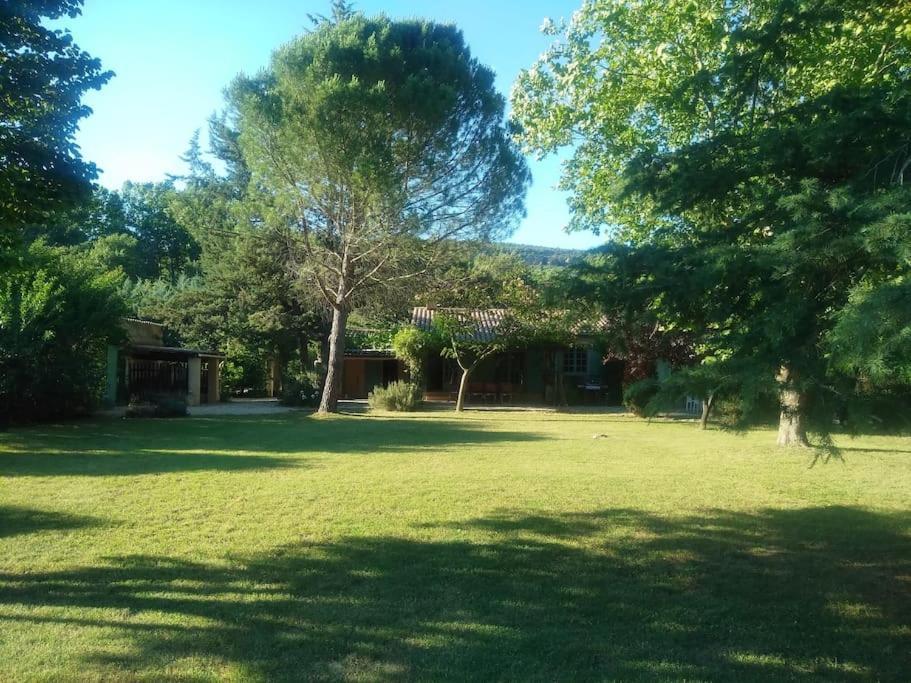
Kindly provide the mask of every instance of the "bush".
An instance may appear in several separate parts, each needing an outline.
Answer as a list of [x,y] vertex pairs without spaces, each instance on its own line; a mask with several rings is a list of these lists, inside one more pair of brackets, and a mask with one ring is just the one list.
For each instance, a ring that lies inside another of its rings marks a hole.
[[397,331],[392,340],[392,347],[396,357],[402,360],[408,370],[411,382],[419,386],[423,385],[422,369],[424,360],[432,345],[432,336],[428,333],[415,327],[407,326]]
[[125,413],[125,417],[132,418],[148,417],[153,418],[184,417],[188,415],[186,398],[179,396],[166,394],[164,395],[151,395],[143,397],[132,397]]
[[287,406],[304,407],[314,407],[318,405],[320,397],[320,392],[318,387],[310,375],[306,374],[287,378],[283,381],[282,391],[280,397],[280,403]]
[[419,386],[412,383],[399,381],[390,383],[387,387],[377,386],[368,396],[368,404],[372,410],[381,410],[399,412],[408,412],[416,410],[422,401],[422,393]]
[[658,393],[660,384],[658,380],[653,378],[649,378],[632,383],[624,389],[623,401],[624,405],[635,415],[641,417],[646,416],[649,412],[649,405]]
[[11,266],[0,269],[0,423],[56,419],[88,413],[99,404],[105,385],[107,346],[120,344],[123,337],[121,317],[126,311],[118,295],[122,274],[100,270],[95,262],[76,249],[53,248],[37,242],[12,255]]

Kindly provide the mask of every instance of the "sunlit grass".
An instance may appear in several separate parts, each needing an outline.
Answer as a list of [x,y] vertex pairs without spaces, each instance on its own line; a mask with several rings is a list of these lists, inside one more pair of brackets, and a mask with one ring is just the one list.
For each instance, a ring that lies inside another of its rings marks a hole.
[[815,462],[812,452],[777,450],[770,431],[701,433],[688,423],[644,422],[620,416],[537,413],[436,413],[394,417],[348,416],[323,420],[296,413],[272,417],[78,423],[0,433],[0,680],[43,679],[521,679],[903,679],[911,668],[911,439],[899,437],[840,438],[841,458]]

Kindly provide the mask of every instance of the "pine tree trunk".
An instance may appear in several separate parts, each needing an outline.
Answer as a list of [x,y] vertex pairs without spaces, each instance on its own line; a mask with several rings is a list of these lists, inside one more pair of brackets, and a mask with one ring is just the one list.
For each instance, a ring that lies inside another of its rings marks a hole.
[[806,403],[806,396],[795,387],[795,375],[788,367],[782,367],[778,374],[780,410],[779,428],[777,440],[777,445],[788,447],[805,447],[810,445],[807,437],[804,412]]
[[701,430],[706,430],[711,412],[714,404],[714,394],[709,394],[703,402],[702,411],[699,425]]
[[325,414],[337,412],[337,405],[341,390],[342,373],[345,348],[345,340],[348,312],[344,304],[333,308],[332,326],[329,337],[329,347],[326,376],[318,413]]
[[468,385],[468,381],[471,370],[471,368],[464,368],[460,383],[456,406],[456,412],[462,412],[464,408],[464,400]]
[[325,386],[326,375],[327,373],[329,353],[329,343],[328,336],[320,338],[320,345],[319,358],[320,362],[319,371],[319,378],[320,392],[322,393]]

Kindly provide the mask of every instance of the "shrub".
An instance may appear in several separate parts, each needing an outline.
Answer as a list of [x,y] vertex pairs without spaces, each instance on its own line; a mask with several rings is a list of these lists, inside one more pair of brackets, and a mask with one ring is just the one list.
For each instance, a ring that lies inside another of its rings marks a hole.
[[310,375],[304,374],[302,375],[289,377],[283,382],[282,391],[280,397],[280,403],[287,406],[306,407],[314,407],[319,404],[320,394],[320,390]]
[[150,395],[143,397],[133,396],[126,409],[125,416],[130,418],[145,417],[157,418],[184,417],[188,415],[187,405],[185,397],[168,394]]
[[123,334],[120,317],[125,311],[119,296],[121,273],[102,271],[94,261],[75,249],[51,248],[38,241],[13,256],[12,267],[0,269],[0,423],[64,418],[89,412],[99,404],[104,388],[107,346],[120,343]]
[[409,326],[399,329],[392,339],[392,347],[396,357],[402,360],[408,370],[411,382],[419,386],[423,385],[422,369],[424,360],[433,342],[432,336],[428,333],[415,327]]
[[368,396],[368,404],[372,410],[381,410],[399,412],[409,412],[417,409],[422,399],[422,393],[419,386],[412,383],[399,381],[390,383],[387,387],[377,386]]
[[649,412],[649,405],[658,394],[659,386],[659,380],[652,378],[648,378],[633,383],[627,386],[624,391],[623,400],[624,405],[634,414],[640,417],[646,416]]

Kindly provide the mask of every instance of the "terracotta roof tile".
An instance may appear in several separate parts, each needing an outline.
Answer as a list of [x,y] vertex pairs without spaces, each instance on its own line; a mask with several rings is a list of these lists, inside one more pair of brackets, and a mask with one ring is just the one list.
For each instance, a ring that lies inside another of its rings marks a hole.
[[493,340],[497,329],[508,313],[508,309],[499,308],[491,309],[472,309],[444,307],[440,308],[430,307],[415,307],[412,311],[412,325],[420,329],[427,330],[431,329],[435,317],[439,314],[465,319],[471,319],[475,324],[475,330],[474,337],[475,341],[486,342]]

